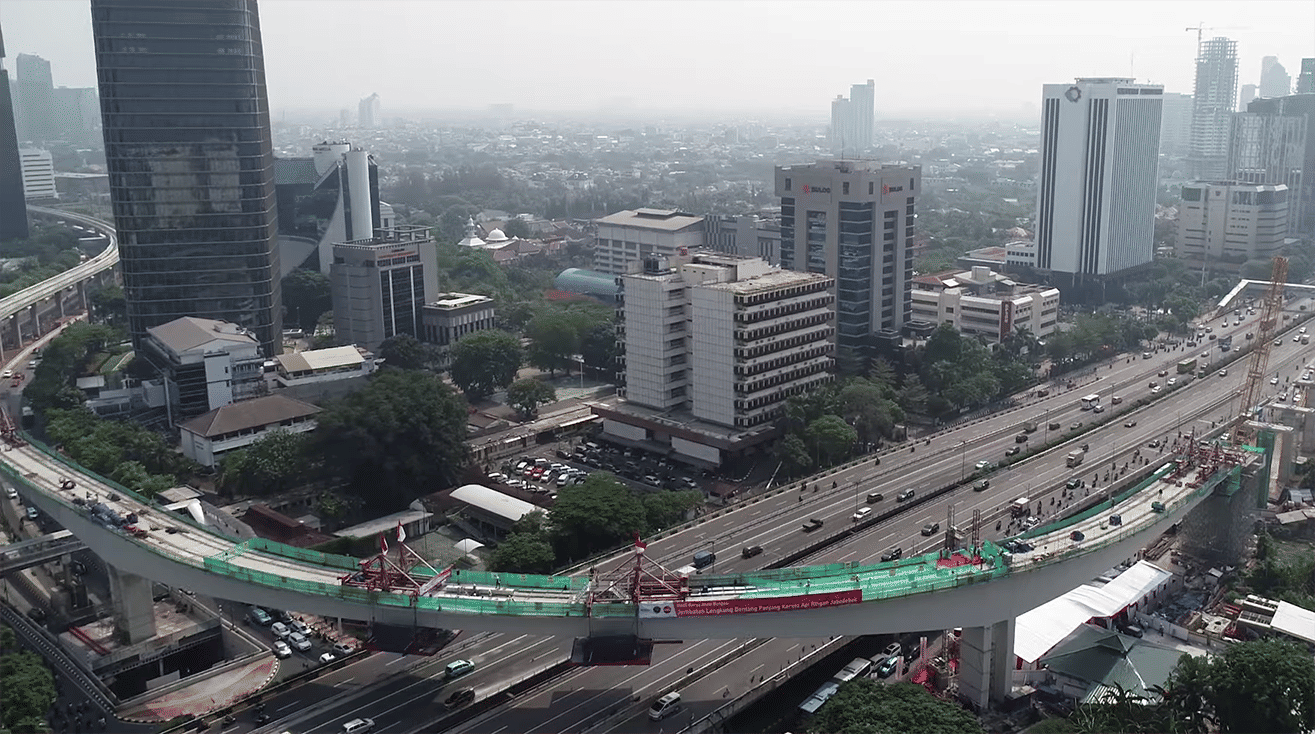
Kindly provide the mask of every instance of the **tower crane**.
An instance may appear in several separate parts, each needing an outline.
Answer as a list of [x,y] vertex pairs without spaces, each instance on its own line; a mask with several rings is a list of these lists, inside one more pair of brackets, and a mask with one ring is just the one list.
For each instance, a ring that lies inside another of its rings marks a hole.
[[1253,437],[1246,424],[1252,416],[1264,383],[1269,355],[1282,304],[1288,264],[1288,259],[1280,256],[1274,258],[1270,286],[1263,299],[1262,310],[1256,342],[1250,357],[1246,382],[1241,393],[1241,402],[1231,433],[1232,445],[1239,446]]
[[1185,28],[1185,31],[1196,31],[1198,39],[1198,50],[1203,39],[1203,30],[1209,30],[1213,31],[1222,30],[1246,30],[1246,28],[1240,27],[1205,27],[1202,22],[1197,24],[1199,25]]

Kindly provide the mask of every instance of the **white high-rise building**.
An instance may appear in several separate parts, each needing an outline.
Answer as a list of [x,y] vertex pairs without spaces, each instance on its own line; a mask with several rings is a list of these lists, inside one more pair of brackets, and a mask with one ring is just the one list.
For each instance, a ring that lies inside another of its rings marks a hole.
[[1043,121],[1036,233],[1036,268],[1078,275],[1106,275],[1152,261],[1163,87],[1159,85],[1139,84],[1128,78],[1078,78],[1074,84],[1048,84],[1043,87]]
[[606,273],[625,274],[631,264],[639,262],[650,255],[673,256],[682,251],[692,251],[703,247],[705,242],[704,217],[667,209],[641,208],[636,210],[623,210],[595,220],[596,230],[593,260],[595,270]]
[[1245,260],[1271,258],[1281,253],[1285,245],[1289,224],[1288,187],[1283,185],[1223,182],[1186,184],[1182,188],[1175,253],[1179,258],[1196,261],[1225,261],[1239,265]]
[[1198,178],[1206,180],[1219,180],[1227,177],[1226,169],[1231,116],[1236,107],[1238,91],[1238,64],[1236,42],[1223,36],[1200,42],[1196,64],[1191,151],[1193,174]]
[[28,200],[57,198],[57,194],[52,155],[47,150],[27,148],[20,150],[20,157],[24,192],[24,196]]
[[1292,93],[1292,79],[1284,67],[1275,56],[1267,56],[1262,58],[1262,67],[1258,95],[1267,98],[1287,96]]
[[875,99],[875,81],[870,79],[864,84],[852,84],[850,98],[839,96],[832,102],[831,115],[831,147],[836,155],[843,158],[851,158],[858,157],[871,147],[873,142]]
[[773,267],[761,259],[705,251],[671,256],[651,255],[619,279],[624,285],[618,336],[624,348],[619,364],[621,405],[593,408],[603,419],[603,436],[645,446],[667,446],[676,458],[713,465],[771,439],[776,434],[770,429],[790,396],[803,394],[833,379],[834,280],[821,274],[794,272]]

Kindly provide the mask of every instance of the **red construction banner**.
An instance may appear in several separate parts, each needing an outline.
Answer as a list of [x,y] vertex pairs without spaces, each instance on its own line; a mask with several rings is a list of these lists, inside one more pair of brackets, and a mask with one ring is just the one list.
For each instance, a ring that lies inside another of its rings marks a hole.
[[678,601],[675,605],[676,617],[714,616],[736,614],[792,611],[814,609],[859,603],[863,600],[861,590],[846,591],[768,598],[736,599],[725,599],[704,601],[690,600]]

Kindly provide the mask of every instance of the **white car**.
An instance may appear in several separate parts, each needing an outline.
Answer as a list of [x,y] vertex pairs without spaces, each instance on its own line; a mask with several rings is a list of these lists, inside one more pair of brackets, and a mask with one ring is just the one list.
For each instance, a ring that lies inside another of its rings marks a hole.
[[852,521],[857,522],[863,520],[873,512],[872,507],[862,507],[852,515]]
[[1170,378],[1166,380],[1166,386],[1171,387],[1175,386],[1177,383],[1177,378]]
[[975,464],[975,469],[982,470],[990,467],[992,463],[986,460],[982,460]]
[[1160,386],[1157,385],[1150,388],[1152,389],[1150,390],[1152,394],[1157,394],[1162,391],[1161,390]]
[[310,633],[308,626],[299,620],[293,620],[292,622],[286,623],[290,631],[296,633],[309,637]]
[[287,639],[289,644],[296,650],[304,652],[309,651],[312,647],[310,640],[304,635],[297,633],[290,633]]
[[271,625],[271,631],[277,639],[285,639],[291,632],[287,625],[281,622],[276,622]]
[[283,640],[276,640],[273,645],[273,651],[276,657],[281,659],[290,657],[292,654],[292,650],[288,644],[288,643]]
[[1276,385],[1279,383],[1279,379],[1276,375],[1276,377],[1271,378],[1270,383],[1272,385]]
[[13,371],[10,369],[5,369],[0,377],[4,379],[8,379],[13,377]]
[[325,664],[333,662],[338,658],[331,652],[325,652],[320,655],[318,659],[321,664]]

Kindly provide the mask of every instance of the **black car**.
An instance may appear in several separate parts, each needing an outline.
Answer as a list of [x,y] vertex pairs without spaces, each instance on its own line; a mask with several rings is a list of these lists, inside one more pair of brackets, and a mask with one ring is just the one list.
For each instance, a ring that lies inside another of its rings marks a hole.
[[33,607],[28,609],[26,613],[29,618],[38,623],[42,622],[47,618],[47,614],[45,610],[39,607]]
[[884,678],[890,677],[899,668],[900,657],[892,655],[881,664],[878,670],[879,677]]
[[1068,489],[1072,489],[1081,488],[1083,485],[1083,480],[1076,478],[1072,478],[1066,482],[1065,487]]
[[1008,448],[1005,452],[1006,457],[1017,455],[1021,452],[1021,448],[1017,446]]
[[939,531],[941,525],[937,522],[925,524],[921,531],[921,535],[929,537]]
[[902,492],[897,495],[897,501],[905,501],[911,499],[915,496],[915,491],[911,489]]
[[818,518],[812,518],[802,525],[802,531],[806,533],[813,532],[823,527],[824,521]]
[[445,708],[452,709],[467,705],[471,703],[475,700],[476,694],[474,688],[462,688],[453,692],[444,702]]
[[760,555],[763,551],[762,547],[757,545],[747,546],[742,549],[742,558],[747,559]]
[[887,562],[899,559],[902,557],[902,548],[897,547],[890,550],[883,554],[880,559],[883,562]]

